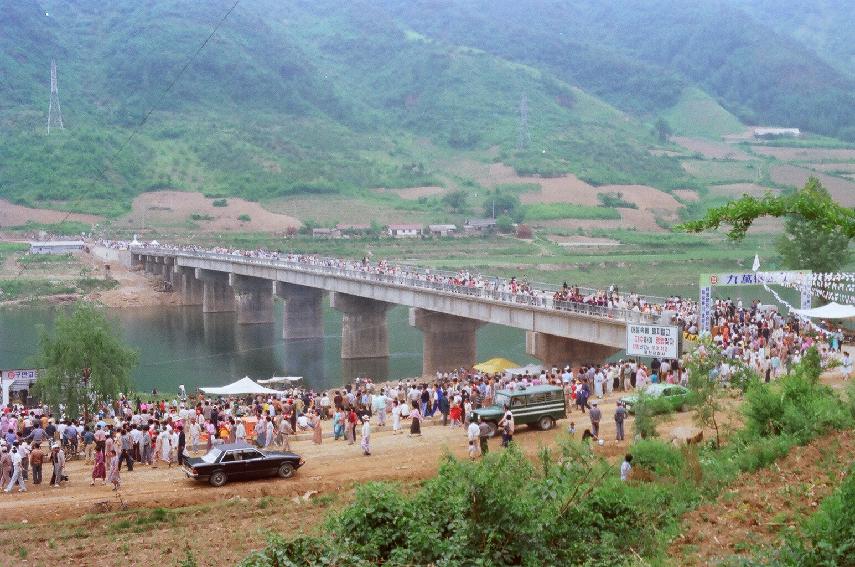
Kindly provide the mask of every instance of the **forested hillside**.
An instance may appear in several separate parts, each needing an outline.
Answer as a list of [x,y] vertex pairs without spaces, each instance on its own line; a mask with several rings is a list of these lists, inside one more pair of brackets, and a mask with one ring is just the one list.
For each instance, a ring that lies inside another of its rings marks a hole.
[[[727,110],[747,123],[774,123],[846,138],[855,137],[852,78],[833,64],[798,41],[750,16],[735,1],[696,5],[667,0],[651,2],[537,1],[356,0],[345,4],[330,0],[242,1],[171,89],[179,71],[233,4],[233,0],[191,1],[0,0],[0,196],[25,204],[116,215],[126,210],[133,196],[146,191],[171,188],[261,200],[302,193],[360,193],[376,187],[410,187],[467,181],[443,167],[445,157],[504,162],[521,174],[558,175],[571,172],[591,184],[636,183],[667,189],[696,186],[677,160],[650,149],[659,146],[652,123],[699,99],[720,105],[726,128],[738,126]],[[46,134],[50,59],[57,61],[65,131]],[[520,104],[527,98],[529,142],[519,145]]]

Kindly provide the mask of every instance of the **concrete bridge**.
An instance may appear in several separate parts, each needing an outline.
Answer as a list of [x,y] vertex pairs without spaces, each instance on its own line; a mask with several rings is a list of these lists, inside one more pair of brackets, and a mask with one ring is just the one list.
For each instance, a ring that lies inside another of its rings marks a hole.
[[529,295],[460,286],[428,279],[414,267],[394,274],[365,270],[351,264],[330,265],[277,258],[260,258],[204,252],[186,252],[165,248],[131,247],[131,264],[144,267],[145,271],[172,283],[186,305],[201,305],[204,312],[236,311],[238,324],[272,323],[275,296],[284,300],[284,339],[323,338],[322,302],[329,293],[331,307],[342,313],[342,360],[368,362],[361,367],[370,368],[372,360],[386,359],[389,354],[386,314],[395,304],[410,307],[410,324],[424,333],[423,375],[433,375],[436,371],[471,366],[476,360],[476,330],[487,322],[526,330],[526,352],[547,365],[598,363],[626,347],[626,322],[660,323],[660,317],[631,311],[572,302],[554,302],[550,291]]

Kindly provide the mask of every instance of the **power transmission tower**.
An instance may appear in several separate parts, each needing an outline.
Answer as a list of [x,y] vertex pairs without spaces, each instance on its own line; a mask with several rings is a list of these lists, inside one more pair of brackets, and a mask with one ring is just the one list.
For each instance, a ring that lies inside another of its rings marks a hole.
[[527,149],[531,142],[531,137],[528,126],[528,104],[527,95],[523,93],[520,103],[520,113],[518,139],[517,146],[519,150]]
[[64,130],[63,122],[58,94],[56,65],[55,60],[51,60],[51,84],[48,121],[47,127],[48,135],[50,132],[52,123],[60,129]]

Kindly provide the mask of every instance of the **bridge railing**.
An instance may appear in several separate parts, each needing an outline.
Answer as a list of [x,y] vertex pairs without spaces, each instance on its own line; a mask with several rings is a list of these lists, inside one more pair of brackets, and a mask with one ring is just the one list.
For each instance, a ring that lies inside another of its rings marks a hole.
[[131,249],[136,253],[159,253],[192,258],[200,258],[268,267],[280,267],[302,272],[317,273],[394,285],[409,288],[424,289],[506,303],[516,304],[574,313],[589,316],[631,322],[656,323],[659,318],[656,314],[579,302],[553,300],[554,293],[561,290],[560,286],[544,285],[536,284],[535,291],[524,293],[469,286],[427,279],[431,277],[453,278],[458,274],[420,269],[416,271],[403,270],[392,273],[382,273],[358,268],[358,264],[328,259],[318,259],[316,264],[281,258],[265,258],[203,251],[195,252],[178,251],[167,248],[145,248]]

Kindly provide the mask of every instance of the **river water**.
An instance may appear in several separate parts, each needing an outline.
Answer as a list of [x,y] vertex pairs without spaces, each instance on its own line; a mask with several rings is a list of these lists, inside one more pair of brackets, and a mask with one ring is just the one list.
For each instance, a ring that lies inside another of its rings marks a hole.
[[[184,384],[189,392],[197,386],[219,386],[246,376],[256,379],[278,375],[303,376],[305,385],[318,389],[340,386],[353,376],[366,372],[374,379],[414,377],[421,373],[422,353],[422,333],[408,324],[408,310],[403,307],[393,308],[388,315],[390,355],[387,363],[365,368],[343,366],[340,356],[341,338],[341,314],[325,306],[325,339],[286,341],[282,340],[282,303],[276,302],[275,324],[237,325],[235,312],[203,314],[200,307],[142,307],[109,310],[121,330],[125,341],[140,353],[140,363],[133,374],[136,390],[176,392],[178,384]],[[30,368],[32,363],[28,359],[37,352],[40,324],[50,330],[59,307],[0,309],[0,369]],[[484,325],[477,332],[479,362],[498,355],[523,365],[534,361],[525,354],[525,331],[494,325]]]

